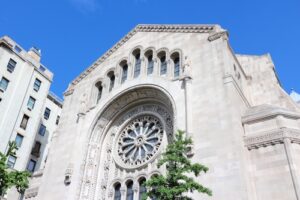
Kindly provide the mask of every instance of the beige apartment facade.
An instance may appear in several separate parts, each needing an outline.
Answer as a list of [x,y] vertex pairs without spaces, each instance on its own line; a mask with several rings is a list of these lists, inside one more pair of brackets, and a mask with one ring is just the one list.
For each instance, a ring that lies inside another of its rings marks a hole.
[[[15,156],[8,157],[7,165],[13,170],[27,170],[32,173],[43,168],[50,143],[50,140],[57,125],[55,120],[60,114],[62,107],[62,100],[48,92],[52,81],[53,75],[41,62],[41,54],[40,50],[36,48],[32,48],[28,51],[25,50],[18,44],[8,36],[0,37],[0,152],[7,152],[9,141],[15,141],[18,148]],[[18,199],[19,195],[16,191],[12,190],[7,193],[7,199]],[[47,116],[50,111],[48,119],[45,118],[45,113]]]
[[64,105],[59,126],[52,142],[45,169],[35,176],[30,189],[25,193],[25,199],[54,200],[139,200],[144,190],[142,183],[155,174],[163,174],[166,170],[156,166],[161,153],[172,139],[177,129],[185,130],[188,135],[193,137],[194,145],[191,152],[192,160],[208,166],[210,170],[196,180],[213,190],[213,197],[195,193],[189,194],[195,199],[228,200],[299,200],[300,190],[300,108],[281,87],[270,54],[255,56],[235,54],[230,46],[228,32],[218,25],[138,25],[74,80],[69,86],[64,95]]

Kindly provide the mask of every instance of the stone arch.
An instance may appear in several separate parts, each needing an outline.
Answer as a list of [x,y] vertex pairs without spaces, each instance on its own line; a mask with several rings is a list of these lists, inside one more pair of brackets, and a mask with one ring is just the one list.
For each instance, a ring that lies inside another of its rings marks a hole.
[[105,82],[103,78],[101,77],[96,79],[93,82],[91,90],[89,97],[89,101],[90,103],[88,104],[92,106],[90,107],[95,107],[97,103],[97,97],[98,91],[97,86],[96,88],[97,83],[102,82],[102,87],[105,88]]
[[170,54],[170,68],[171,68],[170,70],[172,74],[172,77],[177,78],[175,77],[174,76],[174,72],[175,68],[174,63],[174,59],[176,56],[177,53],[179,58],[179,64],[180,62],[179,66],[180,66],[179,70],[179,74],[182,74],[183,57],[183,54],[181,50],[182,49],[175,49],[171,51]]
[[[157,50],[156,54],[158,66],[158,73],[161,77],[161,75],[170,76],[170,58],[169,49],[164,47],[165,48],[161,48]],[[162,73],[162,64],[161,60],[164,56],[164,62],[162,62],[167,64],[165,65],[163,65],[165,70],[164,69]]]
[[[100,110],[90,128],[89,141],[86,147],[85,163],[81,175],[80,194],[79,199],[99,199],[100,194],[107,196],[109,187],[108,178],[110,173],[116,173],[109,169],[112,163],[115,163],[112,151],[114,150],[111,144],[113,143],[119,130],[114,125],[115,122],[125,123],[125,118],[129,116],[133,116],[138,114],[138,112],[156,112],[163,115],[167,129],[166,130],[166,142],[173,138],[175,115],[176,111],[174,101],[170,94],[165,90],[158,86],[143,85],[130,88],[119,94],[111,100]],[[105,155],[105,161],[100,159]]]
[[[149,48],[145,49],[143,56],[143,58],[145,61],[144,69],[142,70],[144,70],[144,74],[148,76],[149,75],[153,75],[155,72],[155,62],[154,62],[156,59],[156,51],[154,47],[147,47]],[[152,71],[148,72],[148,67],[149,63],[148,62],[148,57],[151,56],[151,61],[153,61],[153,62],[152,66],[150,70]]]

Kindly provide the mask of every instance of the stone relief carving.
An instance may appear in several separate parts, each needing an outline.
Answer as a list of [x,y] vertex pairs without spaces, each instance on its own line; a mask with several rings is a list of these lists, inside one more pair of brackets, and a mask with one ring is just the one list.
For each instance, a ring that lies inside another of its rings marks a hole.
[[184,59],[182,67],[182,76],[186,78],[190,78],[192,74],[191,63],[190,58],[189,60],[188,56],[185,56]]
[[[107,107],[98,118],[98,121],[95,125],[90,137],[90,141],[87,145],[86,150],[86,159],[81,172],[80,178],[82,181],[79,186],[80,187],[77,199],[94,199],[97,191],[99,191],[97,195],[102,194],[107,197],[108,193],[108,177],[113,177],[114,173],[121,173],[117,175],[119,176],[125,175],[122,171],[118,172],[111,167],[114,162],[112,158],[112,147],[119,127],[123,124],[128,122],[129,119],[138,115],[147,113],[156,116],[160,116],[163,120],[166,126],[165,130],[169,140],[172,136],[173,130],[173,115],[169,112],[173,110],[169,98],[165,95],[160,94],[161,92],[153,88],[143,88],[145,89],[138,90],[134,92],[130,92],[120,97]],[[147,103],[141,104],[132,108],[124,113],[123,108],[127,107],[133,102],[137,102],[138,99],[142,99],[148,103],[147,99],[151,100],[154,104]],[[115,116],[119,116],[118,120],[115,121],[114,126],[112,123],[108,130],[108,125]],[[109,137],[104,147],[101,147],[101,142],[104,137]],[[100,156],[101,152],[106,152],[104,157]],[[103,165],[104,161],[107,161],[107,165]],[[101,167],[98,166],[102,161]],[[102,181],[102,179],[106,179],[106,181]],[[99,184],[97,187],[97,179]],[[158,101],[153,101],[154,100],[160,100]]]
[[266,147],[271,145],[282,144],[285,138],[288,138],[292,143],[296,143],[300,144],[300,130],[284,128],[285,129],[279,129],[271,131],[261,133],[255,136],[253,136],[245,137],[244,140],[245,144],[248,149],[248,150],[257,149],[262,147]]
[[129,122],[129,123],[120,133],[116,143],[116,160],[121,165],[126,168],[134,168],[144,164],[148,162],[154,155],[158,150],[160,146],[163,136],[164,131],[163,130],[162,124],[159,119],[154,116],[147,115],[143,115],[136,118]]
[[208,37],[208,41],[211,41],[209,42],[216,40],[220,38],[222,38],[226,40],[228,39],[228,32],[226,31],[222,31],[220,32],[214,33]]

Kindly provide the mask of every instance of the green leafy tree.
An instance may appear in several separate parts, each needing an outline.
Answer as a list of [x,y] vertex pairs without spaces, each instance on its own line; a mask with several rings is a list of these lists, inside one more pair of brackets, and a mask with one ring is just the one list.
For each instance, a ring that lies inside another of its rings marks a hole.
[[23,194],[28,187],[29,183],[28,177],[30,176],[30,173],[26,171],[18,171],[8,168],[7,163],[9,156],[15,156],[16,152],[17,146],[15,142],[11,142],[10,141],[8,150],[6,154],[4,154],[0,152],[0,197],[2,197],[6,194],[7,190],[14,186],[15,186],[18,192]]
[[198,183],[189,175],[199,176],[201,172],[207,172],[208,168],[205,166],[198,163],[193,164],[190,159],[188,155],[191,149],[190,148],[193,142],[191,138],[186,138],[184,132],[179,130],[176,134],[173,142],[168,145],[166,149],[158,163],[158,168],[165,165],[167,171],[165,176],[161,175],[154,176],[144,183],[148,189],[147,193],[144,195],[143,199],[147,199],[148,196],[152,199],[163,200],[192,200],[192,198],[187,196],[188,192],[198,191],[200,193],[204,193],[210,196],[212,195],[212,191]]

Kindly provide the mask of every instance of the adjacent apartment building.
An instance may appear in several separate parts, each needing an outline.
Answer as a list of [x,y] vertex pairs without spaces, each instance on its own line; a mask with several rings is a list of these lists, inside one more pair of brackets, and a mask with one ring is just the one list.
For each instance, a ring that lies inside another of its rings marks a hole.
[[[18,147],[16,156],[10,156],[7,163],[10,168],[18,170],[26,170],[33,172],[43,168],[47,158],[48,147],[52,136],[58,124],[62,107],[62,101],[55,94],[48,92],[53,78],[53,73],[46,68],[41,62],[41,51],[34,47],[27,51],[10,38],[5,36],[0,39],[0,152],[7,152],[9,141],[15,141]],[[17,199],[17,193],[12,191],[8,193],[8,199]]]

